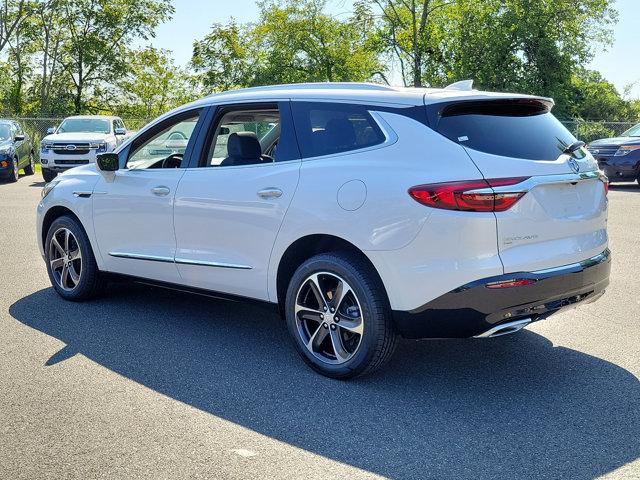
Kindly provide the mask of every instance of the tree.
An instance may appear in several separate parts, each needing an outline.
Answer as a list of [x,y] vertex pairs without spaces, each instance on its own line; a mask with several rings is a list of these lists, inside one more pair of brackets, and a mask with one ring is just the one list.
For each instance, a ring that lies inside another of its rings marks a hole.
[[63,27],[68,31],[68,37],[61,45],[57,55],[58,62],[72,84],[74,109],[79,114],[85,107],[85,97],[89,90],[102,87],[104,83],[110,83],[125,75],[128,71],[127,58],[127,47],[136,38],[148,39],[153,36],[155,27],[168,18],[174,12],[169,0],[60,0]]
[[168,51],[148,47],[141,50],[136,50],[128,52],[129,73],[124,79],[118,82],[115,108],[121,115],[141,119],[149,119],[154,118],[167,111],[197,98],[200,92],[194,87],[195,80],[184,70],[176,66]]
[[209,34],[199,41],[195,41],[193,47],[192,66],[200,75],[200,81],[206,87],[215,91],[221,91],[250,85],[254,82],[255,74],[255,59],[257,55],[255,41],[251,25],[238,25],[233,19],[228,25],[214,24]]
[[339,81],[365,81],[375,77],[384,78],[384,69],[379,59],[375,43],[371,40],[372,16],[363,4],[357,4],[354,14],[344,21],[328,15],[325,11],[326,2],[322,0],[290,0],[283,2],[265,0],[259,3],[261,13],[258,23],[240,25],[233,21],[226,25],[215,24],[209,34],[202,40],[194,43],[193,67],[199,74],[204,86],[215,91],[247,86],[304,82]]
[[417,87],[423,86],[423,74],[428,62],[441,62],[442,60],[436,47],[438,43],[438,30],[434,28],[432,18],[443,8],[453,3],[443,0],[372,0],[379,9],[382,20],[382,28],[380,32],[380,36],[386,48],[387,52],[395,56],[399,63],[403,82],[405,86],[410,85]]
[[30,12],[27,4],[27,0],[5,0],[0,3],[0,52],[2,52],[8,43],[25,19],[29,16]]

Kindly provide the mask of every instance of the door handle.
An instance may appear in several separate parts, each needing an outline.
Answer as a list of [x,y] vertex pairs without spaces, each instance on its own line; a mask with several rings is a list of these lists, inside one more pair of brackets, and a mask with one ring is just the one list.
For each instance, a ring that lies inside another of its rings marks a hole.
[[168,187],[164,186],[158,186],[153,188],[152,187],[151,191],[154,195],[159,196],[165,196],[169,194],[170,193],[170,189]]
[[277,198],[281,197],[283,193],[281,189],[275,188],[266,188],[257,192],[258,196],[265,199],[276,198]]

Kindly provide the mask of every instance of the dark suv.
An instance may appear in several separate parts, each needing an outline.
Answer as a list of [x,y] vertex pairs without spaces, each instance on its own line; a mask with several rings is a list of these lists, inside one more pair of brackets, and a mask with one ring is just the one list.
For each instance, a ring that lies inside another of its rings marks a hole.
[[0,119],[0,178],[5,178],[12,182],[18,181],[19,177],[19,170],[23,168],[26,175],[32,175],[35,173],[34,156],[34,152],[31,140],[18,122],[11,120],[6,120]]
[[619,137],[600,139],[592,142],[588,145],[588,149],[592,155],[596,158],[600,167],[608,177],[610,182],[621,181],[632,181],[636,180],[640,185],[640,123],[623,133]]

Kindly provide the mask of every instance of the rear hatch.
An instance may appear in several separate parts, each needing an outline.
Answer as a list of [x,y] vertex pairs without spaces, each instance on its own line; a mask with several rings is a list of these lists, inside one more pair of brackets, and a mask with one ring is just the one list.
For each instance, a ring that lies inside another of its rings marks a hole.
[[[551,100],[527,97],[514,99],[469,100],[426,106],[437,131],[463,147],[486,179],[517,178],[516,184],[492,188],[496,193],[526,192],[515,204],[505,211],[496,211],[498,249],[506,273],[541,270],[578,262],[599,254],[607,248],[606,215],[607,211],[606,186],[594,159],[585,148],[575,144],[576,139],[550,112],[552,104]],[[438,112],[434,123],[433,109]],[[574,150],[570,153],[566,149],[572,145]]]

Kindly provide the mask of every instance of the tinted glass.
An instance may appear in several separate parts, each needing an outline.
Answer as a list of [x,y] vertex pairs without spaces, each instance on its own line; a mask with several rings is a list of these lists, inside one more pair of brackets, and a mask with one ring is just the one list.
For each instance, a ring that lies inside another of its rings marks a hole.
[[6,123],[0,123],[0,141],[9,140],[12,136],[12,129],[10,125]]
[[278,109],[258,109],[254,110],[243,109],[227,111],[217,123],[215,134],[208,150],[207,166],[226,166],[231,164],[230,162],[222,163],[225,159],[231,157],[228,148],[228,139],[233,133],[248,132],[255,134],[261,148],[261,159],[256,157],[255,163],[273,162],[278,155],[277,146],[280,134],[281,125],[280,116]]
[[383,143],[385,139],[384,135],[365,107],[355,105],[305,102],[293,102],[292,106],[295,124],[301,151],[304,157],[312,157],[340,153],[368,147]]
[[88,133],[102,133],[106,134],[110,133],[110,124],[108,120],[84,118],[77,118],[75,119],[67,119],[62,122],[56,133],[81,133],[85,132]]
[[[489,103],[466,106],[460,104],[444,110],[441,118],[438,123],[437,129],[441,134],[465,147],[492,154],[516,158],[554,161],[560,156],[565,148],[576,141],[575,137],[543,106],[522,105]],[[579,157],[581,149],[574,153]]]
[[640,137],[640,124],[638,124],[633,127],[622,134],[622,136],[639,137]]
[[167,168],[175,168],[180,162],[185,153],[191,137],[199,118],[199,112],[185,118],[183,114],[173,123],[169,122],[164,124],[160,131],[156,131],[148,137],[140,142],[136,142],[127,162],[127,168],[132,169]]

